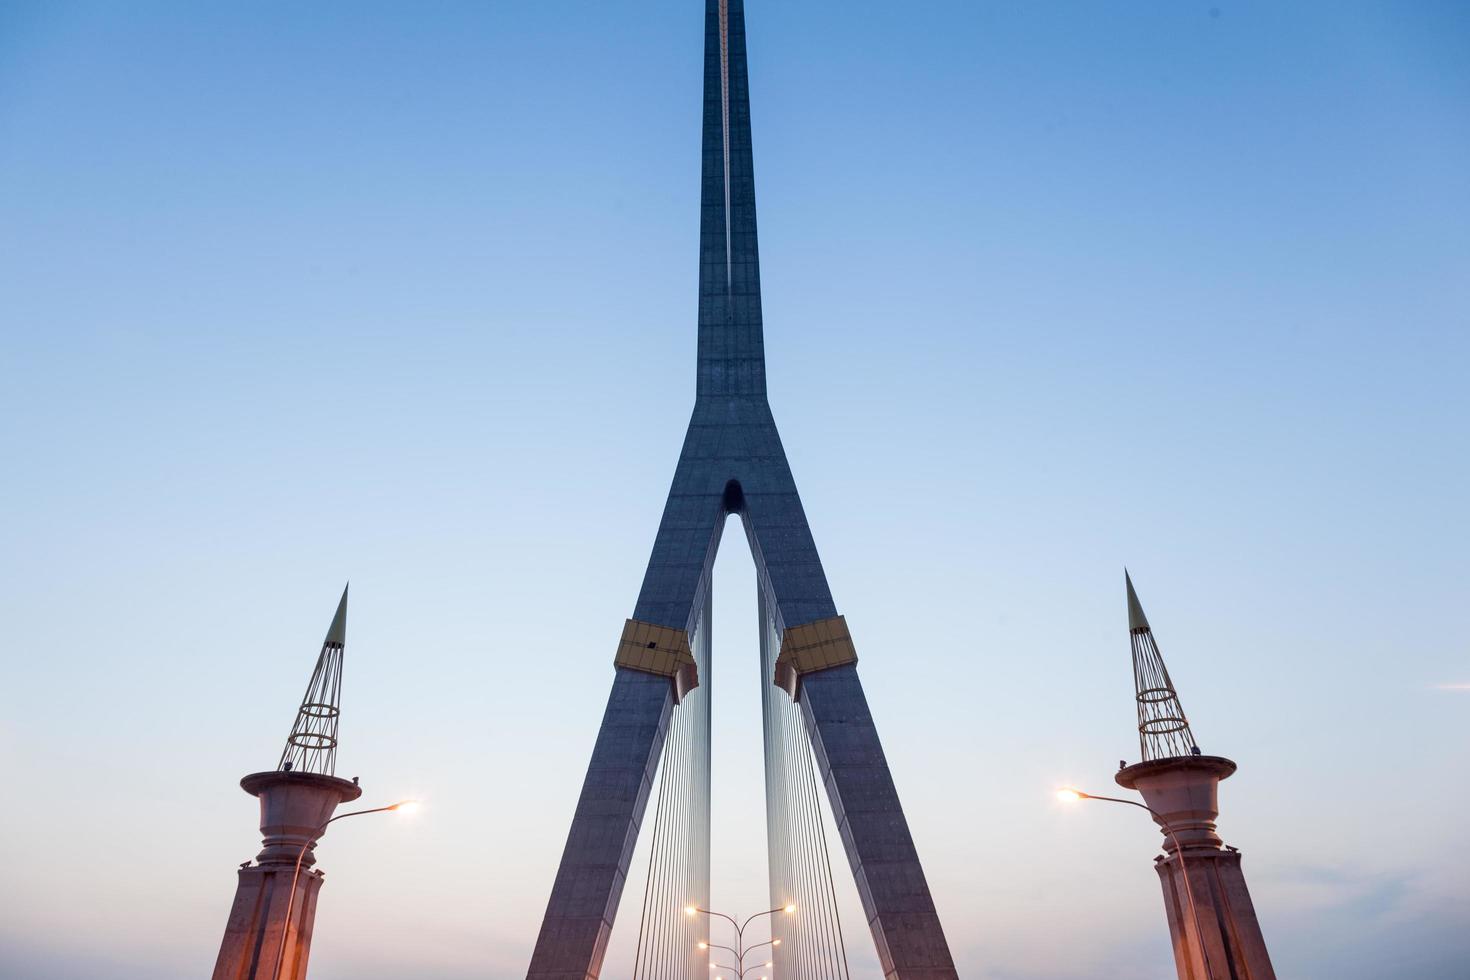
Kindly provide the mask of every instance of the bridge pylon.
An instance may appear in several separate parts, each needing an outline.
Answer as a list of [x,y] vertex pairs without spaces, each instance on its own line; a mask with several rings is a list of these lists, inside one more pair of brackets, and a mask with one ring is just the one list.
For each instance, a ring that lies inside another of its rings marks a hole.
[[739,515],[755,562],[762,635],[768,843],[772,907],[796,902],[804,913],[776,920],[775,976],[792,976],[795,963],[832,958],[835,976],[846,975],[841,939],[817,800],[824,796],[838,831],[887,980],[955,980],[956,970],[861,683],[854,640],[833,599],[767,398],[743,0],[706,0],[696,399],[638,599],[617,643],[611,691],[528,971],[528,980],[592,980],[599,976],[637,841],[646,828],[649,799],[655,799],[653,834],[679,842],[668,855],[655,847],[633,978],[653,957],[667,956],[659,974],[708,980],[708,960],[696,948],[690,924],[667,920],[668,906],[709,905],[709,661],[711,573],[727,517]]

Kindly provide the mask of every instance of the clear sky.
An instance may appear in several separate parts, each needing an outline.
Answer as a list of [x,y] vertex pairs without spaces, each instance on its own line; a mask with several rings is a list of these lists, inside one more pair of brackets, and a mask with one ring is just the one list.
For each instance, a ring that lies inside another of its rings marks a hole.
[[[748,0],[770,395],[962,975],[979,980],[1173,977],[1155,872],[1158,832],[1134,810],[1053,802],[1058,783],[1108,789],[1118,759],[1137,759],[1122,574],[1128,564],[1203,748],[1241,764],[1222,792],[1221,833],[1239,848],[1280,976],[1306,980],[1451,980],[1470,962],[1465,766],[1470,695],[1470,446],[1470,6],[1448,2],[891,3]],[[199,978],[211,968],[240,862],[258,850],[255,804],[235,782],[274,763],[344,580],[352,580],[340,773],[361,776],[367,803],[423,795],[422,813],[341,823],[326,837],[313,980],[516,978],[523,974],[693,400],[701,2],[94,4],[9,0],[0,6],[0,618],[4,884],[0,889],[0,974],[42,980]],[[764,891],[753,570],[732,534],[717,569],[715,900],[754,912]],[[860,920],[846,921],[855,979],[878,975]],[[628,976],[626,914],[605,975]]]

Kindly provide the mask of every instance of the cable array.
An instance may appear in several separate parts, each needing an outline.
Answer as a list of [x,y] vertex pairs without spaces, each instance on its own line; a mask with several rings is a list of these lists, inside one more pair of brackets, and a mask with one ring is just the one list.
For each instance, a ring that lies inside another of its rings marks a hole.
[[[772,683],[781,638],[763,593],[758,596],[769,882],[772,909],[795,904],[795,914],[776,913],[771,919],[773,971],[765,971],[778,980],[850,980],[836,898],[819,785],[811,746],[800,706]],[[691,648],[698,665],[700,684],[673,708],[666,732],[652,816],[652,834],[632,980],[710,980],[709,951],[697,947],[710,928],[707,917],[686,915],[687,906],[710,907],[711,602],[708,596],[691,638]]]
[[765,761],[770,902],[773,908],[796,904],[796,915],[776,915],[772,920],[772,938],[781,940],[774,948],[774,977],[778,980],[848,980],[849,976],[810,741],[800,706],[772,683],[782,638],[767,605],[763,589],[758,594],[761,640],[761,680]]
[[672,708],[664,740],[653,819],[653,830],[632,980],[708,980],[708,952],[696,946],[703,937],[703,921],[684,912],[687,906],[709,907],[710,871],[711,625],[711,601],[708,589],[702,613],[691,635],[690,647],[697,663],[699,684]]

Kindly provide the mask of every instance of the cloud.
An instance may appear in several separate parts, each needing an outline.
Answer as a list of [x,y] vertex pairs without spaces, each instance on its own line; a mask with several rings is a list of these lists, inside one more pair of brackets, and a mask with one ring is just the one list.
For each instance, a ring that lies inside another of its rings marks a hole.
[[1262,893],[1270,889],[1275,915],[1262,915],[1262,925],[1277,968],[1281,976],[1331,975],[1339,980],[1376,980],[1389,975],[1401,980],[1456,980],[1464,977],[1463,964],[1470,959],[1470,900],[1462,894],[1459,880],[1463,870],[1451,861],[1443,866],[1422,872],[1368,870],[1344,866],[1306,865],[1284,868],[1261,876]]

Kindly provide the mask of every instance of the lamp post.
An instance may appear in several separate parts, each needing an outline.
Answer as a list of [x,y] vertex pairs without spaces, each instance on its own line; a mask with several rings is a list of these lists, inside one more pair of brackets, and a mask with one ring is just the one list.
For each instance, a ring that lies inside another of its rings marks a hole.
[[1071,787],[1067,787],[1057,790],[1056,797],[1066,802],[1093,800],[1129,805],[1148,811],[1174,842],[1182,876],[1184,880],[1186,897],[1195,926],[1201,956],[1207,977],[1214,976],[1207,949],[1182,844],[1167,819],[1155,809],[1139,801],[1090,794]]
[[[748,966],[744,965],[743,957],[764,946],[775,946],[780,944],[781,939],[774,939],[744,949],[743,953],[729,947],[701,942],[696,945],[701,949],[720,949],[736,954],[740,967],[711,963],[709,968],[730,970],[735,974],[736,980],[743,980],[746,974],[756,970],[773,967],[773,961]],[[726,980],[721,976],[717,976],[713,980]],[[763,976],[760,980],[769,980]]]
[[[739,970],[732,967],[714,964],[710,964],[712,969],[724,969],[731,970],[735,975],[738,980],[743,980],[745,974],[755,970],[769,968],[773,966],[772,961],[767,961],[766,963],[754,966],[747,967],[743,970]],[[715,980],[724,980],[724,977],[716,977]],[[767,980],[764,977],[760,980]]]
[[[781,940],[777,938],[748,947],[744,946],[743,935],[744,929],[757,919],[783,911],[788,914],[794,914],[797,907],[793,903],[754,914],[741,923],[729,915],[705,909],[692,905],[685,908],[686,915],[692,918],[698,915],[715,916],[726,919],[736,930],[737,949],[701,941],[697,944],[700,949],[722,949],[735,954],[738,967],[722,967],[731,970],[736,974],[735,980],[744,980],[745,974],[750,971],[772,966],[771,961],[759,966],[745,966],[744,957],[749,953],[764,946],[775,946],[780,944]],[[726,980],[722,976],[713,980]],[[712,968],[722,968],[712,964]]]
[[[710,968],[731,970],[735,975],[737,980],[743,980],[746,974],[754,971],[773,967],[773,960],[760,964],[743,967],[743,957],[739,960],[742,964],[740,968],[711,963]],[[758,944],[745,949],[744,954],[748,955],[755,950],[763,946],[773,946],[781,944],[779,938],[770,941]],[[724,978],[717,976],[714,980],[724,980]],[[699,944],[707,948],[710,944]],[[728,947],[709,947],[716,948],[729,949]],[[765,976],[759,980],[769,980]]]
[[289,936],[289,930],[294,904],[294,899],[302,863],[306,852],[320,837],[331,823],[348,817],[401,810],[406,812],[417,805],[418,800],[402,800],[386,806],[355,811],[337,815],[327,820],[313,831],[302,844],[297,854],[283,922],[276,960],[272,975],[272,980],[280,980],[280,973]]

